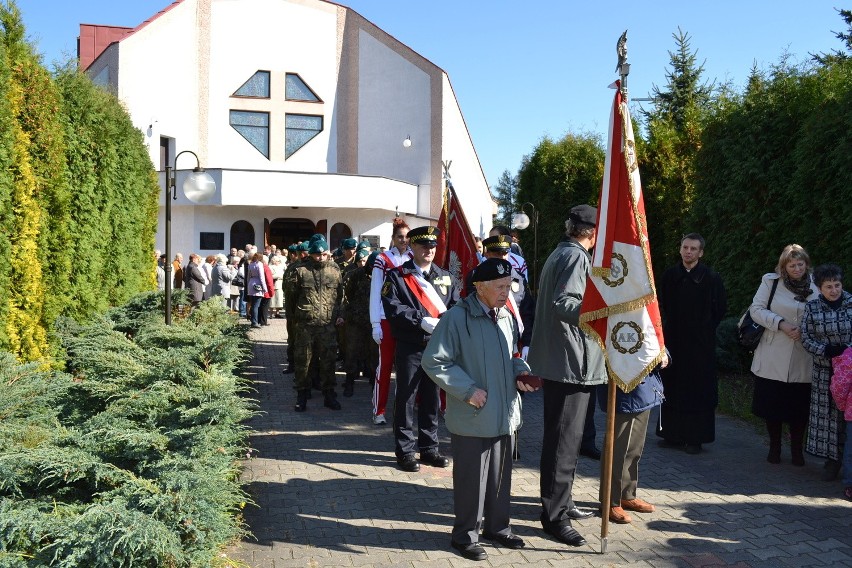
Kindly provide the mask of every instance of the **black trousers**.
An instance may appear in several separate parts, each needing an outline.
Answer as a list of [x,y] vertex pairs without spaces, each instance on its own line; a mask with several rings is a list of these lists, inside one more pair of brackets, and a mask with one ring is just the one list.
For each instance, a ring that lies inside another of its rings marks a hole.
[[455,518],[451,541],[463,544],[478,542],[481,528],[485,533],[506,535],[510,534],[510,506],[513,436],[508,435],[488,438],[471,437],[452,434],[454,514]]
[[543,510],[541,521],[544,526],[553,527],[571,524],[567,513],[574,506],[572,491],[578,457],[590,396],[594,388],[574,384],[545,380],[543,384],[544,432],[540,465],[540,491]]
[[419,448],[420,452],[438,448],[439,388],[420,367],[424,346],[397,341],[395,358],[396,372],[396,390],[394,419],[395,451],[397,457],[416,452]]

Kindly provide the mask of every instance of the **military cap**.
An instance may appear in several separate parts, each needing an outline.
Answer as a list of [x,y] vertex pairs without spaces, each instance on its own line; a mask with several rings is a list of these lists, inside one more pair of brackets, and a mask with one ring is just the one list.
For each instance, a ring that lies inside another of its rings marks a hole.
[[342,241],[341,246],[342,249],[356,249],[357,245],[357,243],[356,239],[352,238],[347,238]]
[[360,241],[357,246],[357,249],[360,250],[365,249],[370,250],[371,246],[369,242],[365,240],[364,241]]
[[311,242],[319,240],[321,240],[325,241],[325,236],[322,234],[315,234],[310,237],[309,241]]
[[356,252],[356,258],[360,259],[363,258],[368,257],[371,253],[369,250],[365,249],[361,249]]
[[569,219],[575,223],[580,223],[593,226],[596,226],[597,220],[597,209],[589,205],[583,204],[584,205],[579,205],[572,208],[569,213]]
[[437,227],[431,226],[422,226],[409,230],[408,235],[410,243],[433,247],[437,245],[437,240],[441,232]]
[[337,247],[332,253],[332,254],[335,258],[344,256],[343,255],[343,251],[341,247]]
[[293,253],[299,252],[298,251],[299,249],[297,244],[292,244],[287,247],[288,252]]
[[482,242],[485,251],[508,252],[511,248],[512,240],[510,236],[502,235],[497,235],[495,236],[486,238]]
[[310,244],[308,241],[302,241],[297,247],[299,252],[308,252]]
[[324,239],[319,239],[317,240],[312,240],[309,244],[308,253],[313,254],[327,252],[329,249],[328,245]]
[[488,258],[474,269],[471,282],[479,282],[488,281],[511,276],[511,272],[512,268],[510,263],[506,260],[494,258]]

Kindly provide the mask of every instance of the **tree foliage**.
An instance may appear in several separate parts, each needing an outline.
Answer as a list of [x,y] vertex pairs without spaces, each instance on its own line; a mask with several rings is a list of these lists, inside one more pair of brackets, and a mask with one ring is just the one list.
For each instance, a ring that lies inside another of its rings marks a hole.
[[492,190],[492,194],[498,205],[498,214],[495,220],[495,224],[501,224],[506,226],[510,226],[513,213],[517,211],[517,202],[516,197],[518,185],[517,176],[513,176],[507,169],[501,175],[496,185]]
[[140,133],[133,125],[117,98],[95,87],[83,74],[67,69],[52,77],[27,41],[19,10],[12,1],[0,5],[0,164],[0,247],[11,252],[6,263],[0,263],[0,285],[7,295],[0,306],[0,348],[13,352],[23,361],[46,360],[57,355],[58,342],[52,330],[58,316],[87,318],[154,286],[154,260],[152,254],[156,221],[157,181]]
[[805,247],[816,264],[833,261],[848,266],[852,247],[852,232],[848,229],[852,211],[848,197],[852,179],[852,157],[847,150],[852,142],[852,115],[848,110],[852,104],[852,60],[817,69],[792,67],[783,62],[767,73],[754,72],[744,94],[723,101],[708,122],[702,137],[702,147],[697,157],[696,180],[696,197],[690,216],[691,223],[698,224],[712,246],[707,256],[726,281],[732,310],[738,311],[749,304],[762,275],[773,270],[782,248],[789,243],[797,243]]
[[532,269],[533,258],[539,259],[538,270],[542,267],[546,259],[564,235],[565,229],[564,223],[571,207],[584,203],[595,205],[598,200],[603,177],[604,151],[600,137],[592,134],[569,134],[556,142],[546,137],[539,142],[532,154],[524,158],[518,176],[518,188],[516,196],[516,210],[525,202],[532,202],[539,214],[538,235],[538,249],[534,251],[534,225],[523,231],[520,237],[528,265]]
[[828,53],[816,54],[812,55],[813,60],[823,65],[829,65],[833,63],[848,60],[852,54],[852,10],[835,9],[843,20],[847,27],[846,31],[834,32],[836,38],[842,41],[843,46],[843,50],[837,49]]
[[676,44],[676,51],[669,51],[670,67],[666,72],[667,83],[664,88],[653,87],[654,108],[643,116],[647,126],[647,142],[643,144],[639,155],[644,197],[649,224],[649,238],[652,245],[654,267],[658,274],[676,260],[681,237],[688,232],[703,230],[700,225],[689,226],[691,205],[696,193],[695,182],[695,158],[701,147],[701,136],[704,118],[712,104],[712,88],[702,81],[703,65],[697,65],[697,53],[691,49],[689,35],[679,29],[673,36]]

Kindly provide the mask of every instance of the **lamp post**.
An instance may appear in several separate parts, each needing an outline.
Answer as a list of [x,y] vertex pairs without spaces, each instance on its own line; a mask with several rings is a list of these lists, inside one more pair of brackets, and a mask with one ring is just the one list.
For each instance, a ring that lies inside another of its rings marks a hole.
[[192,154],[196,160],[196,166],[183,182],[182,188],[186,197],[195,203],[202,204],[206,202],[215,194],[216,188],[215,181],[200,165],[200,161],[196,153],[185,149],[176,155],[174,161],[174,167],[166,166],[165,171],[165,244],[166,266],[164,267],[166,275],[165,282],[165,325],[171,325],[171,303],[173,278],[172,274],[173,266],[171,258],[171,225],[172,201],[177,199],[176,188],[176,168],[178,158],[185,153]]
[[[534,230],[533,271],[531,281],[531,287],[533,292],[537,292],[536,284],[537,264],[538,249],[537,248],[537,231],[539,219],[539,214],[534,205],[530,202],[526,202],[520,206],[522,211],[512,214],[512,228],[523,230],[527,228],[532,221]],[[527,206],[531,209],[532,220],[525,210]]]

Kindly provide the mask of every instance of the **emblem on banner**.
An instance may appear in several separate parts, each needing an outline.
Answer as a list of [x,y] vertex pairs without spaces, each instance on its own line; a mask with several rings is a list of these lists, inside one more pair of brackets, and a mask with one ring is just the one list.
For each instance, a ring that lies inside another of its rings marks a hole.
[[610,277],[602,276],[602,280],[610,287],[616,287],[623,284],[628,274],[628,266],[625,257],[618,253],[613,252],[612,257],[613,261],[610,268]]
[[390,281],[386,280],[383,285],[381,293],[383,297],[388,295],[390,291],[391,285]]
[[631,321],[620,322],[613,327],[610,338],[613,347],[623,354],[634,354],[638,352],[644,343],[644,334],[641,327],[635,322]]
[[517,280],[513,279],[511,285],[511,289],[513,293],[518,293],[520,290],[520,282]]

